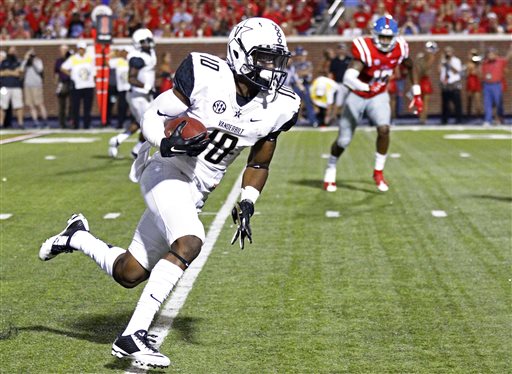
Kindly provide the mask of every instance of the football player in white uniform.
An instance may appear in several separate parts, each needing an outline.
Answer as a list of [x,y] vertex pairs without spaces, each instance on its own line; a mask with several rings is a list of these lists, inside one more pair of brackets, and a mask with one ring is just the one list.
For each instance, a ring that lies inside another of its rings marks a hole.
[[[119,145],[132,135],[138,131],[140,127],[140,122],[145,111],[146,111],[153,100],[153,93],[155,81],[155,70],[157,59],[154,49],[155,45],[152,32],[149,29],[143,28],[135,31],[132,37],[133,45],[135,49],[129,53],[127,57],[129,64],[128,81],[131,87],[126,96],[133,119],[127,130],[113,137],[109,141],[109,148],[108,152],[110,157],[117,157]],[[132,155],[136,158],[141,145],[145,141],[141,134],[138,143],[132,148]]]
[[[242,182],[240,200],[233,209],[232,216],[238,226],[231,244],[238,240],[242,249],[246,240],[252,242],[250,222],[255,203],[267,180],[269,169],[279,134],[291,128],[296,122],[300,106],[300,99],[293,91],[283,86],[286,75],[286,67],[290,55],[284,33],[276,23],[266,18],[249,18],[236,25],[229,36],[226,61],[207,53],[191,53],[177,69],[174,80],[174,88],[159,95],[143,116],[142,131],[147,141],[143,145],[130,173],[132,180],[138,181],[147,207],[139,222],[128,250],[110,246],[90,234],[88,222],[82,214],[74,214],[63,231],[44,242],[39,253],[41,260],[48,260],[63,252],[81,251],[95,260],[102,269],[124,287],[134,287],[148,279],[129,324],[112,346],[112,355],[133,359],[142,366],[167,367],[171,361],[153,347],[147,333],[155,315],[183,273],[200,252],[206,234],[196,211],[204,205],[209,194],[220,182],[227,168],[244,148],[251,147]],[[208,134],[191,141],[180,138],[181,124],[168,139],[164,133],[164,120],[184,115],[198,119],[208,128]],[[149,158],[151,145],[160,150]]]

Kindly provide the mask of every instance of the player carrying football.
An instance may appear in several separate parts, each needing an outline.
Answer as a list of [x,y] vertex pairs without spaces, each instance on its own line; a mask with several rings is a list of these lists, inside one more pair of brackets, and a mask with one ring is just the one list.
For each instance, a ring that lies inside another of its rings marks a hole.
[[338,159],[351,142],[356,128],[365,113],[370,123],[377,127],[376,155],[373,177],[379,191],[387,191],[389,187],[384,177],[383,172],[390,141],[390,132],[391,112],[389,96],[386,89],[389,79],[397,65],[402,64],[406,67],[412,84],[412,92],[414,96],[410,106],[416,108],[415,113],[421,113],[423,106],[421,92],[409,53],[408,45],[404,39],[398,35],[398,24],[390,17],[386,16],[378,19],[374,24],[371,37],[357,37],[352,44],[352,52],[354,59],[345,73],[343,82],[350,90],[345,102],[344,110],[339,121],[339,132],[336,140],[331,147],[331,151],[324,177],[324,190],[331,192],[336,191],[336,166]]
[[[197,209],[201,208],[209,195],[222,179],[228,167],[244,148],[251,147],[243,177],[240,201],[233,210],[232,214],[238,225],[233,241],[239,238],[242,249],[245,239],[252,241],[250,223],[256,201],[265,184],[279,134],[291,128],[296,122],[301,101],[294,92],[283,86],[286,76],[286,66],[290,56],[284,33],[275,22],[263,18],[249,18],[235,26],[228,39],[226,61],[208,53],[191,53],[177,69],[174,80],[174,88],[159,95],[145,113],[142,122],[142,132],[146,139],[132,168],[131,178],[138,181],[147,207],[139,222],[128,250],[111,246],[90,234],[87,219],[81,214],[72,215],[64,231],[44,241],[38,256],[43,260],[48,260],[63,252],[81,251],[95,260],[102,269],[124,287],[133,287],[148,280],[133,314],[126,328],[113,343],[112,355],[133,359],[142,366],[165,367],[170,364],[169,358],[157,351],[153,346],[147,332],[154,317],[184,272],[199,254],[205,238],[204,228],[198,217]],[[207,127],[208,134],[191,141],[179,137],[181,125],[167,138],[164,132],[164,121],[185,115],[197,119]],[[150,146],[160,149],[149,158]]]

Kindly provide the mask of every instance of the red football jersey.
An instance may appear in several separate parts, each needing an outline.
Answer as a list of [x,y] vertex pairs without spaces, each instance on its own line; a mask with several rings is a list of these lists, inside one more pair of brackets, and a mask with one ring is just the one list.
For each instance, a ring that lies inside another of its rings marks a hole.
[[403,60],[409,56],[409,48],[407,43],[402,37],[398,37],[395,46],[391,51],[386,53],[379,50],[375,46],[371,37],[358,37],[352,41],[352,54],[355,60],[361,61],[364,65],[364,69],[360,72],[359,79],[363,82],[370,84],[377,82],[381,82],[385,83],[379,91],[374,93],[365,91],[354,90],[353,92],[362,97],[369,98],[381,93],[386,90],[389,79],[397,65],[401,64]]

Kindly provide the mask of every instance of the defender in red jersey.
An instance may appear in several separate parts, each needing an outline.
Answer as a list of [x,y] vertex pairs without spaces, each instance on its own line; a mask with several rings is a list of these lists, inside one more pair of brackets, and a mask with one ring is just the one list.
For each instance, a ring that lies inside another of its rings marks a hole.
[[336,166],[338,159],[351,142],[356,128],[365,113],[371,124],[377,126],[376,156],[373,177],[379,191],[387,191],[389,187],[383,176],[383,172],[390,141],[390,134],[391,111],[387,86],[390,78],[395,67],[401,63],[405,66],[412,84],[413,99],[408,108],[415,108],[415,114],[421,113],[423,106],[420,87],[414,70],[412,61],[409,57],[409,48],[407,43],[402,37],[398,36],[398,25],[392,18],[387,16],[380,18],[375,22],[371,37],[360,37],[353,40],[352,47],[353,61],[345,73],[343,82],[350,90],[345,102],[345,106],[339,122],[339,135],[331,147],[331,151],[324,177],[324,189],[330,192],[336,191]]

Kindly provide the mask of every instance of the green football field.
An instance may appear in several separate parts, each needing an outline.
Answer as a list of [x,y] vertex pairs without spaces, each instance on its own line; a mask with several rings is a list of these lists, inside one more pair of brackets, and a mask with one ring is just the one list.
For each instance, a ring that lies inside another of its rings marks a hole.
[[[267,185],[258,202],[252,224],[254,243],[242,251],[229,243],[235,227],[226,221],[208,259],[160,348],[173,361],[166,373],[512,373],[511,255],[512,221],[512,132],[507,128],[454,130],[394,130],[385,174],[391,186],[388,193],[378,193],[371,177],[374,157],[375,129],[360,130],[338,165],[338,192],[328,193],[321,189],[326,158],[335,131],[294,131],[281,135]],[[88,218],[92,233],[110,243],[127,248],[144,206],[138,187],[127,179],[132,143],[124,143],[119,150],[124,158],[113,160],[106,156],[109,133],[67,133],[48,134],[32,140],[1,145],[0,266],[1,287],[0,328],[0,373],[121,373],[132,370],[129,363],[110,356],[110,345],[129,319],[143,287],[127,290],[118,285],[82,253],[63,254],[46,263],[37,259],[41,242],[63,229],[71,213],[82,212]],[[207,232],[244,166],[245,154],[241,156],[209,199],[201,216]],[[159,318],[160,323],[171,323],[170,319]],[[116,219],[103,218],[111,212]]]

